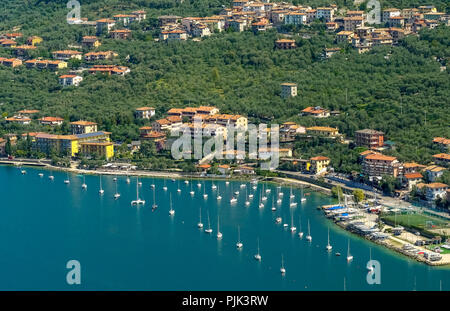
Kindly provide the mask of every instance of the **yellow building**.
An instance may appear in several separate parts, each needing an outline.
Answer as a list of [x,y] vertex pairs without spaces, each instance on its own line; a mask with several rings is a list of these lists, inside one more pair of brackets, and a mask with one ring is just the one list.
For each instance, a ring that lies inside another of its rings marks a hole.
[[316,157],[312,157],[307,165],[307,170],[314,174],[320,174],[326,171],[326,170],[330,163],[330,159],[328,157],[322,156],[318,156]]
[[112,142],[82,142],[78,145],[80,145],[80,154],[85,155],[96,155],[100,157],[103,157],[108,160],[109,159],[113,157],[114,157],[114,147]]
[[313,126],[315,127],[310,127],[306,129],[306,133],[309,135],[315,136],[330,137],[336,137],[340,134],[339,133],[337,128],[328,127],[324,126]]
[[35,45],[40,43],[44,41],[43,40],[41,37],[37,36],[32,36],[27,39],[27,43],[28,45],[32,45],[35,46]]
[[56,135],[44,133],[38,133],[35,137],[33,144],[34,149],[40,152],[44,153],[49,154],[53,152],[60,153],[64,153],[73,157],[78,153],[78,138],[74,135]]

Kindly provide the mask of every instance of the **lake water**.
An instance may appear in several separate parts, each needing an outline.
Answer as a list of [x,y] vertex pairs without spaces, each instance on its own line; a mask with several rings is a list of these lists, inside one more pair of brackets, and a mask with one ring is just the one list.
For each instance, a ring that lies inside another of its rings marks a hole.
[[[343,231],[326,218],[315,207],[332,203],[332,198],[312,191],[307,197],[307,201],[294,208],[289,207],[289,188],[282,188],[283,200],[276,212],[271,211],[273,197],[277,195],[276,185],[266,184],[271,190],[265,208],[259,209],[259,198],[263,183],[259,184],[256,191],[247,183],[247,192],[255,194],[250,206],[245,207],[245,188],[240,188],[240,182],[204,181],[199,189],[196,179],[187,185],[182,181],[141,178],[140,196],[147,204],[141,207],[134,207],[129,203],[136,198],[136,178],[132,177],[129,185],[124,177],[118,177],[117,187],[122,196],[114,201],[116,185],[112,176],[102,176],[104,196],[98,194],[100,180],[99,176],[86,176],[87,190],[82,190],[83,176],[69,174],[70,184],[63,184],[68,175],[64,172],[53,172],[54,180],[48,180],[51,171],[27,168],[27,175],[22,175],[19,168],[0,166],[0,290],[344,290],[344,283],[347,290],[440,290],[450,290],[450,269],[428,266],[414,261]],[[291,212],[298,232],[300,216],[305,237],[308,219],[311,225],[312,244],[275,222],[276,217],[283,217],[283,223],[291,223]],[[369,285],[366,280],[370,246],[373,258],[381,263],[381,285]],[[66,280],[68,260],[78,260],[81,265],[81,285],[68,285]],[[202,221],[206,229],[209,213],[213,234],[207,234],[197,227],[200,206],[202,210]],[[325,250],[328,226],[333,248],[331,254]],[[348,238],[354,260],[348,264],[346,260]],[[231,193],[240,189],[237,204],[230,205]],[[238,224],[241,229],[242,250],[236,248]],[[158,208],[152,213],[153,196],[152,183],[156,186],[156,201]],[[219,241],[216,236],[218,214],[223,238]],[[258,237],[260,241],[261,262],[255,261]],[[283,253],[286,275],[280,274],[281,254]],[[171,193],[175,216],[169,216],[169,203]],[[297,202],[300,197],[300,190],[294,190]],[[208,199],[203,199],[203,187],[208,195]],[[218,190],[223,200],[216,200]],[[190,196],[191,186],[196,195]],[[219,187],[212,191],[212,183]],[[177,194],[178,187],[183,191]]]

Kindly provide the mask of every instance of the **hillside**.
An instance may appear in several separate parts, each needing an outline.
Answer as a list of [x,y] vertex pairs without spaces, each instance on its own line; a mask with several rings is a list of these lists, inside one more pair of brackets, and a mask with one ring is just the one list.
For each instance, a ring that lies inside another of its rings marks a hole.
[[[82,16],[93,20],[137,9],[147,9],[150,17],[145,22],[132,26],[133,38],[129,42],[102,38],[101,50],[114,50],[120,55],[113,63],[129,66],[133,72],[124,77],[88,76],[78,88],[60,88],[55,73],[27,69],[23,67],[15,69],[0,67],[0,111],[4,117],[24,108],[40,109],[44,115],[57,115],[69,120],[88,119],[97,121],[104,130],[111,131],[115,140],[137,139],[139,123],[134,123],[133,108],[145,105],[157,107],[157,116],[162,116],[171,107],[215,105],[223,111],[248,115],[253,122],[267,121],[280,122],[292,120],[306,126],[315,124],[337,126],[341,132],[351,137],[356,129],[373,128],[384,131],[389,139],[395,141],[398,147],[394,154],[405,160],[427,161],[433,152],[430,142],[434,136],[450,137],[450,125],[449,109],[450,87],[449,70],[440,71],[441,64],[432,58],[439,57],[444,65],[450,56],[449,43],[450,29],[446,27],[423,31],[419,37],[408,37],[397,47],[377,48],[361,56],[349,48],[327,60],[321,58],[323,47],[334,46],[334,36],[318,27],[304,31],[310,34],[310,39],[303,39],[301,34],[294,36],[299,48],[287,51],[274,49],[274,42],[280,35],[273,30],[256,35],[251,32],[217,34],[199,42],[191,41],[168,44],[152,40],[157,34],[154,17],[163,14],[171,14],[203,16],[218,13],[225,1],[186,1],[180,5],[173,1],[82,1]],[[68,25],[65,21],[66,14],[65,1],[19,1],[7,0],[0,3],[0,31],[9,31],[18,25],[25,38],[35,34],[44,38],[35,56],[50,57],[50,51],[67,48],[68,44],[79,44],[82,36],[94,33],[94,28],[80,25]],[[305,107],[318,105],[341,112],[340,116],[322,120],[299,117],[298,112]],[[299,86],[299,96],[283,101],[279,95],[281,82],[296,82]],[[299,146],[298,153],[319,153],[329,147],[313,146]],[[24,130],[17,126],[1,123],[0,134]],[[421,1],[401,1],[405,6],[426,3]],[[0,48],[0,56],[11,56],[10,51]],[[323,1],[298,1],[302,3],[319,4]],[[74,69],[81,64],[72,62]],[[390,1],[395,5],[400,1]]]

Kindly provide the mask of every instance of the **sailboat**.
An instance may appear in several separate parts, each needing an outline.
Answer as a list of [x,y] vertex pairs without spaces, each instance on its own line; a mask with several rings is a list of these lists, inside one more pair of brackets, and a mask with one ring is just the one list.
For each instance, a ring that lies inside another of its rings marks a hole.
[[167,191],[168,187],[167,189],[166,183],[166,179],[164,179],[164,183],[163,190],[166,191]]
[[117,182],[117,177],[114,177],[113,180],[113,182]]
[[70,184],[69,174],[67,172],[67,177],[64,181],[65,184]]
[[172,207],[172,197],[170,193],[170,206],[169,215],[173,216],[175,213],[175,212]]
[[116,182],[115,186],[116,190],[114,195],[114,199],[118,200],[117,199],[121,196],[119,192],[118,194],[118,186]]
[[204,232],[209,234],[212,233],[213,230],[211,229],[210,222],[209,212],[207,212],[208,226],[208,228],[204,230]]
[[250,205],[250,200],[249,202],[247,187],[246,189],[246,195],[247,201],[246,199],[245,205],[248,206]]
[[228,186],[229,185],[229,181],[227,181],[224,183]]
[[312,241],[312,237],[310,233],[310,223],[308,218],[308,235],[306,236],[306,240],[310,242]]
[[[230,203],[233,204],[237,202],[237,200],[232,194],[231,200],[230,198]],[[231,187],[231,191],[233,188],[234,187]]]
[[298,234],[299,238],[301,238],[302,240],[304,233],[302,231],[301,216],[299,216],[299,230]]
[[301,197],[300,201],[301,203],[306,202],[306,198],[303,193],[303,188],[301,188]]
[[86,190],[87,188],[87,184],[85,182],[85,177],[83,174],[83,183],[81,187],[82,187],[82,189]]
[[206,199],[208,198],[208,194],[206,194],[206,188],[203,184],[203,190],[204,194],[203,192],[203,198]]
[[185,184],[189,184],[189,181],[187,180],[184,181]]
[[246,184],[240,184],[240,188],[246,188]]
[[137,193],[136,200],[131,201],[131,205],[135,205],[136,206],[141,205],[145,205],[145,200],[141,200],[139,197],[139,179],[137,176],[136,185],[136,191]]
[[179,179],[177,184],[178,184],[177,192],[180,193],[181,193],[180,184],[179,183]]
[[274,198],[272,198],[272,206],[271,210],[274,211],[276,211],[276,208],[274,202]]
[[190,195],[193,196],[194,196],[195,193],[192,188],[192,183],[190,183],[190,190],[191,188]]
[[129,184],[131,183],[131,181],[128,175],[127,174],[126,183]]
[[53,175],[49,175],[48,179],[49,177],[49,180],[54,180],[54,176]]
[[156,203],[155,190],[155,188],[153,188],[153,200],[152,211],[156,210],[158,206]]
[[201,213],[201,206],[199,209],[199,221],[197,225],[198,228],[203,228],[202,218]]
[[332,249],[332,247],[330,243],[330,239],[329,228],[328,229],[328,243],[326,247],[327,252],[328,251],[331,251]]
[[100,175],[100,187],[99,194],[102,195],[104,194],[104,191],[102,187],[102,175]]
[[283,276],[286,272],[286,268],[285,270],[284,264],[283,253],[281,256],[281,266],[280,271]]
[[258,237],[257,242],[257,254],[254,255],[255,260],[260,261],[261,261],[262,258],[260,254],[259,239]]
[[240,249],[243,247],[243,243],[241,242],[240,235],[240,226],[238,226],[238,240],[236,244],[236,246],[239,250]]
[[288,206],[292,207],[296,207],[297,206],[297,202],[292,202],[292,199],[290,199],[290,205]]
[[295,198],[295,196],[292,192],[292,185],[290,188],[290,198],[291,200]]
[[213,183],[211,187],[212,190],[216,190],[217,188],[217,186]]
[[277,205],[280,205],[282,202],[282,200],[280,196],[279,188],[277,186],[277,197],[278,197],[277,201]]
[[347,262],[349,262],[353,260],[353,257],[350,253],[350,241],[348,238],[348,247],[347,258]]
[[217,195],[218,193],[217,198],[217,200],[221,200],[222,198],[221,194],[220,196],[220,191],[221,190],[217,189]]
[[39,177],[43,177],[45,175],[43,173],[39,173],[38,175]]
[[294,226],[293,219],[293,213],[291,213],[291,225],[290,229],[292,233],[296,231],[296,227]]
[[217,239],[221,239],[223,235],[220,231],[220,227],[219,223],[220,219],[219,220],[219,216],[218,214],[217,227]]
[[275,221],[277,224],[281,223],[282,222],[282,218],[281,217],[277,217]]
[[155,188],[154,179],[152,179],[152,182],[150,186],[152,189]]
[[199,188],[203,185],[199,182],[197,184],[198,189]]
[[264,208],[264,203],[262,201],[262,192],[260,193],[259,208]]

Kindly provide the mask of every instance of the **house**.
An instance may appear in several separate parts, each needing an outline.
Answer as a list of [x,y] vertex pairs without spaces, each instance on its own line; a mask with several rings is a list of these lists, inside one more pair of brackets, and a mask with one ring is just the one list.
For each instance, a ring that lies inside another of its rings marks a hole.
[[325,156],[315,156],[317,157],[312,157],[309,162],[310,164],[308,167],[308,171],[312,173],[313,174],[321,174],[325,172],[330,163],[330,158],[329,158]]
[[262,20],[256,21],[251,24],[252,30],[255,32],[266,31],[269,27],[269,22],[267,19],[263,18]]
[[82,46],[88,48],[96,48],[100,46],[101,44],[100,40],[95,36],[83,36],[82,41]]
[[40,110],[32,109],[26,109],[18,111],[18,114],[21,116],[31,116],[36,114],[40,112]]
[[14,53],[18,56],[27,56],[31,53],[29,52],[35,50],[38,48],[33,45],[19,45],[14,48]]
[[295,49],[296,47],[296,45],[295,40],[287,39],[280,39],[275,41],[276,48],[285,50],[290,49]]
[[440,198],[445,198],[446,196],[446,190],[448,189],[448,185],[447,184],[434,182],[435,183],[426,184],[424,187],[424,191],[427,201],[432,202],[437,199]]
[[192,33],[194,37],[201,37],[210,36],[211,34],[210,28],[203,24],[198,23],[200,24],[195,24],[192,28]]
[[139,22],[140,22],[146,19],[146,11],[142,10],[138,10],[134,11],[130,14],[134,16],[136,21]]
[[12,123],[24,125],[27,125],[31,123],[31,119],[29,117],[21,116],[12,116],[14,117],[6,118],[5,119],[8,123]]
[[410,191],[412,190],[412,188],[420,182],[422,181],[423,176],[421,173],[415,172],[417,173],[407,173],[401,176],[400,178],[403,185]]
[[343,18],[344,24],[344,31],[354,31],[359,27],[363,27],[364,25],[364,17],[354,16],[352,17],[345,17]]
[[96,21],[96,30],[97,34],[100,34],[104,32],[109,33],[113,26],[114,27],[116,22],[112,19],[101,19]]
[[11,40],[15,40],[22,37],[24,35],[21,33],[7,33],[3,35],[3,37]]
[[43,40],[41,37],[37,36],[31,36],[29,37],[28,37],[26,42],[27,42],[28,45],[32,45],[35,46],[35,45],[40,43],[44,41]]
[[182,123],[181,117],[173,116],[169,116],[166,118],[157,120],[152,123],[152,130],[157,132],[161,132],[166,131],[170,132],[173,130],[178,129],[181,127]]
[[88,62],[90,62],[100,60],[104,60],[111,59],[118,56],[118,54],[112,51],[101,51],[99,52],[90,52],[85,54],[84,56],[84,60]]
[[247,27],[247,22],[245,19],[241,19],[237,18],[239,19],[230,20],[228,24],[230,28],[234,29],[237,32],[243,32]]
[[355,35],[356,34],[352,31],[341,31],[336,34],[336,42],[339,43],[343,43],[343,42],[347,43],[351,43],[352,41],[352,39]]
[[72,59],[76,59],[81,60],[82,58],[82,53],[78,51],[72,50],[60,50],[62,51],[58,51],[52,52],[53,58],[60,60],[64,60],[66,61]]
[[329,31],[334,31],[338,29],[339,28],[339,24],[335,22],[327,22],[326,25],[326,29]]
[[110,32],[110,37],[114,39],[121,39],[123,40],[132,38],[131,37],[131,30],[125,29],[119,29],[111,31]]
[[317,19],[321,19],[326,22],[332,22],[334,19],[334,8],[330,7],[319,7],[317,8],[316,17]]
[[247,130],[248,123],[248,119],[245,117],[240,115],[220,114],[214,114],[216,115],[211,115],[204,118],[204,122],[208,124],[218,124],[226,127],[227,126],[231,126],[237,129]]
[[136,20],[136,16],[132,14],[116,14],[118,15],[114,15],[113,18],[116,22],[120,22],[121,23],[125,26],[129,25],[131,23]]
[[282,83],[281,86],[281,97],[284,98],[294,97],[297,96],[297,84],[293,83]]
[[136,108],[135,113],[136,118],[139,119],[149,119],[155,115],[155,108],[151,107],[138,107],[140,108]]
[[253,167],[241,165],[234,169],[233,172],[234,174],[247,175],[254,175],[255,173],[255,171]]
[[144,126],[139,129],[140,133],[140,140],[147,140],[155,142],[157,145],[161,143],[162,144],[165,142],[166,138],[166,133],[161,132],[153,131],[152,127],[148,126]]
[[285,15],[284,22],[287,25],[294,25],[298,26],[299,25],[303,25],[307,24],[307,17],[306,13],[294,12],[290,12]]
[[424,169],[424,173],[428,180],[428,181],[433,182],[434,182],[439,178],[442,176],[446,169],[446,168],[435,165],[430,165],[432,166],[429,166]]
[[77,86],[81,83],[83,79],[81,76],[75,75],[63,75],[59,77],[59,83],[63,86]]
[[44,117],[38,120],[41,125],[47,125],[54,126],[58,125],[59,126],[63,124],[64,120],[63,118],[57,117]]
[[175,30],[167,31],[162,31],[160,35],[160,40],[172,41],[176,41],[187,40],[187,34],[184,30],[176,29]]
[[307,135],[323,137],[335,138],[339,136],[340,135],[337,128],[335,128],[324,126],[312,126],[314,127],[310,127],[306,128],[306,133]]
[[70,123],[73,135],[85,134],[97,132],[97,123],[88,121],[80,120],[78,121],[72,122]]
[[94,74],[98,73],[102,73],[110,75],[118,75],[123,76],[129,73],[130,69],[129,68],[124,66],[108,65],[94,65],[89,69],[89,73]]
[[382,21],[385,23],[389,22],[389,20],[393,17],[402,15],[401,14],[401,10],[394,8],[387,8],[389,9],[384,9],[382,13]]
[[450,139],[445,138],[441,137],[435,137],[433,140],[433,144],[439,146],[443,151],[448,150],[449,150],[450,146]]
[[432,156],[435,164],[437,165],[441,165],[445,167],[449,167],[450,161],[450,154],[442,153],[440,153]]
[[159,16],[158,18],[160,27],[168,24],[177,24],[180,19],[181,21],[181,17],[180,16],[172,15],[166,15],[164,16]]
[[202,173],[207,173],[208,170],[210,170],[211,166],[210,164],[200,164],[196,166],[197,170]]
[[90,141],[86,142],[80,142],[79,145],[79,154],[80,154],[84,156],[90,156],[94,155],[101,158],[106,158],[104,159],[108,160],[114,157],[114,146],[112,142],[96,141]]
[[362,129],[364,130],[359,130],[355,132],[355,142],[357,146],[364,146],[373,149],[381,147],[383,147],[384,143],[384,133],[380,131],[378,131],[371,129]]
[[330,111],[319,106],[314,106],[316,107],[307,107],[302,110],[301,113],[304,116],[312,116],[318,118],[325,118],[330,116]]
[[0,41],[0,45],[3,47],[13,48],[17,46],[17,42],[13,40],[5,39],[1,39]]
[[279,135],[280,142],[290,142],[295,141],[297,135],[306,133],[306,128],[302,126],[297,125],[295,122],[285,122],[280,126]]
[[74,157],[78,152],[78,138],[74,135],[57,135],[45,133],[38,133],[35,138],[32,144],[32,148],[37,151],[42,153],[49,154],[53,152],[62,153]]
[[333,55],[341,50],[341,48],[339,47],[335,47],[331,48],[326,48],[323,50],[323,54],[324,58],[329,58],[333,56],[331,55]]
[[223,164],[224,165],[219,165],[218,167],[218,171],[223,175],[228,175],[230,173],[230,169],[231,169],[229,165]]
[[418,172],[424,169],[426,167],[423,165],[421,165],[417,163],[413,162],[406,162],[408,163],[403,163],[403,169],[402,173],[404,174],[409,173],[413,173]]
[[27,68],[31,68],[46,69],[55,70],[67,68],[67,62],[63,61],[55,60],[57,61],[45,60],[41,60],[34,59],[26,61],[25,60],[25,64]]
[[22,65],[22,60],[14,58],[10,58],[10,59],[0,57],[0,64],[5,65],[3,66],[14,68]]
[[396,157],[388,156],[383,155],[378,153],[367,154],[363,159],[362,166],[362,173],[367,176],[372,177],[382,177],[383,175],[387,175],[397,177],[399,173],[398,161]]

